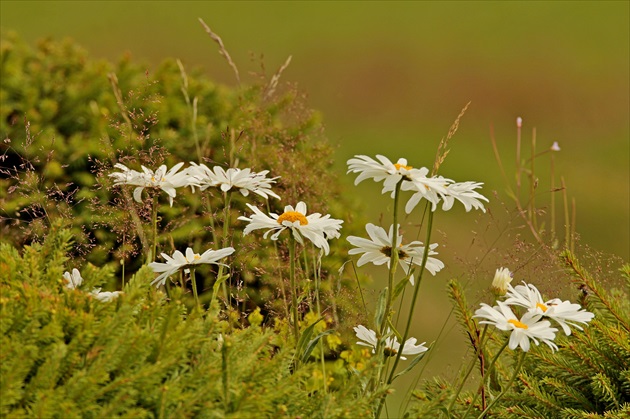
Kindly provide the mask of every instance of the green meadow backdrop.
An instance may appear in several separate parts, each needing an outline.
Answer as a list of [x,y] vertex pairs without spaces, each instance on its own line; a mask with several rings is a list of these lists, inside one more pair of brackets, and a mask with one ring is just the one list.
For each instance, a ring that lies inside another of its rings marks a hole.
[[[334,160],[341,179],[348,184],[348,192],[365,201],[366,214],[376,222],[379,214],[387,209],[388,197],[378,204],[379,185],[367,182],[355,191],[351,185],[354,176],[344,176],[346,160],[356,154],[383,154],[392,159],[405,156],[413,166],[432,165],[438,143],[466,102],[470,105],[451,144],[453,148],[440,173],[459,181],[474,180],[486,183],[482,192],[496,203],[493,191],[509,206],[502,177],[493,156],[490,134],[492,128],[508,174],[514,171],[517,116],[523,117],[523,139],[527,145],[534,127],[539,152],[558,142],[562,150],[555,154],[556,173],[563,175],[577,208],[577,230],[582,242],[596,249],[630,259],[629,17],[629,3],[621,1],[573,2],[393,2],[323,2],[79,1],[0,1],[0,25],[3,31],[14,31],[31,44],[44,37],[73,38],[94,57],[115,60],[126,54],[145,64],[148,72],[166,57],[179,58],[186,67],[201,67],[209,77],[229,86],[237,84],[231,70],[197,20],[201,17],[222,38],[246,84],[250,72],[260,71],[262,62],[268,75],[276,71],[290,55],[292,60],[282,79],[296,82],[308,94],[310,106],[321,112],[329,140],[339,146]],[[464,258],[475,231],[483,230],[489,221],[480,221],[477,213],[465,214],[461,206],[439,217],[435,240],[447,245],[439,253],[449,268],[456,258]],[[425,319],[448,311],[444,288],[448,275],[426,281],[436,298],[423,302],[417,318]],[[549,199],[549,154],[535,161],[540,169],[539,201],[543,207]],[[443,344],[441,361],[430,369],[437,373],[460,365],[460,351]],[[415,334],[421,341],[434,339],[444,321],[422,322]]]

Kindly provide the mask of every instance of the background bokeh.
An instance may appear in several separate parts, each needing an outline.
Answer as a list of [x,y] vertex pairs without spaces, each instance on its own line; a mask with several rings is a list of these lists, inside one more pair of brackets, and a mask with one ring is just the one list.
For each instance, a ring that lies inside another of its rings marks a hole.
[[[350,184],[353,179],[343,176],[346,159],[356,154],[383,154],[393,159],[405,156],[413,166],[431,165],[439,142],[465,103],[471,102],[441,173],[458,181],[473,180],[484,182],[486,196],[496,189],[505,201],[504,184],[492,152],[489,130],[492,126],[509,174],[514,170],[516,116],[524,118],[524,140],[529,141],[534,126],[541,152],[557,140],[563,150],[556,154],[556,172],[563,175],[577,206],[577,229],[582,241],[595,248],[630,259],[630,126],[629,114],[630,44],[629,3],[621,1],[503,2],[268,2],[14,1],[1,0],[0,27],[14,31],[31,43],[43,37],[74,38],[94,57],[115,60],[127,52],[136,61],[145,62],[148,70],[167,57],[180,58],[186,67],[201,66],[210,77],[229,85],[235,85],[233,74],[197,20],[200,16],[220,35],[242,74],[260,70],[261,55],[268,74],[274,73],[290,54],[293,61],[282,77],[295,82],[308,93],[310,106],[321,111],[329,139],[339,146],[335,162],[341,178]],[[458,209],[439,218],[443,230],[473,230],[475,216]],[[540,202],[547,203],[549,154],[537,160],[542,174],[539,188]],[[359,187],[357,198],[373,203],[379,187],[372,184]],[[386,205],[367,205],[374,217],[386,209]],[[441,303],[427,302],[425,316]],[[452,236],[449,245],[457,250],[456,236]]]

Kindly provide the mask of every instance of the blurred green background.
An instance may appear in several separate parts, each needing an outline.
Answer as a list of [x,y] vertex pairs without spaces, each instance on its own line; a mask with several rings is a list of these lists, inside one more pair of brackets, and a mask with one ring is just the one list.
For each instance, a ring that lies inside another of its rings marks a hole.
[[[186,67],[201,66],[209,77],[229,85],[235,85],[234,75],[196,19],[200,17],[220,35],[246,81],[248,71],[259,71],[262,55],[267,74],[272,74],[292,54],[293,60],[282,79],[296,82],[309,96],[310,106],[321,111],[330,141],[339,145],[335,163],[341,178],[350,185],[354,177],[344,176],[346,160],[356,154],[383,154],[392,159],[405,156],[413,166],[431,166],[437,145],[464,105],[471,100],[441,174],[459,181],[472,180],[485,182],[483,193],[495,201],[493,189],[511,206],[504,192],[505,185],[493,156],[489,133],[492,126],[508,173],[514,172],[517,115],[524,119],[524,143],[528,143],[535,126],[539,152],[558,141],[562,150],[556,154],[556,173],[565,177],[569,195],[576,198],[578,234],[592,247],[630,259],[630,142],[629,95],[630,63],[629,2],[517,2],[306,2],[70,1],[0,1],[1,29],[13,30],[30,43],[43,37],[74,38],[94,57],[115,60],[128,51],[135,61],[145,62],[148,70],[167,57],[180,58]],[[439,226],[451,239],[441,253],[448,262],[454,249],[465,249],[471,239],[461,232],[480,228],[476,214],[465,214],[461,207],[438,218]],[[431,287],[443,297],[423,301],[419,316],[424,319],[445,311],[444,279]],[[549,153],[536,160],[541,172],[538,201],[543,207],[549,203]],[[367,201],[373,217],[386,210],[386,205],[371,205],[381,188],[365,181],[356,196]],[[433,340],[444,321],[423,322],[428,326],[420,340]],[[453,348],[446,347],[439,368],[458,368],[459,358],[448,359]]]
[[[516,116],[524,118],[524,137],[527,141],[534,126],[540,151],[558,141],[563,150],[556,155],[557,173],[565,176],[570,194],[577,203],[577,229],[585,243],[628,259],[630,254],[629,117],[629,2],[320,2],[54,1],[0,1],[2,29],[15,30],[30,43],[44,37],[73,37],[94,57],[115,60],[128,51],[136,61],[146,62],[148,69],[168,56],[182,59],[186,66],[202,66],[210,77],[232,86],[235,82],[231,71],[196,19],[201,17],[221,36],[242,73],[259,70],[261,54],[270,75],[292,54],[293,59],[283,78],[296,82],[308,93],[311,106],[322,112],[329,139],[340,146],[336,161],[341,175],[347,159],[355,154],[384,154],[394,159],[405,155],[413,166],[431,165],[437,145],[464,104],[471,102],[442,173],[457,180],[485,181],[487,194],[505,187],[493,158],[489,134],[491,124],[510,172],[514,159]],[[548,196],[548,179],[542,174],[539,189],[543,205]],[[548,168],[549,155],[540,158],[539,167]]]

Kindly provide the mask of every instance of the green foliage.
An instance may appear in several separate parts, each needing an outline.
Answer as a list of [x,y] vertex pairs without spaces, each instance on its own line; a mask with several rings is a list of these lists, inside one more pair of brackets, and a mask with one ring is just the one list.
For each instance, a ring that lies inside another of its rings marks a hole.
[[[369,416],[368,401],[356,397],[360,388],[349,374],[337,392],[326,394],[309,390],[307,384],[314,371],[309,365],[292,372],[292,350],[274,345],[277,331],[256,326],[245,329],[233,329],[211,312],[194,311],[188,315],[174,288],[169,302],[164,293],[148,286],[154,274],[145,267],[135,274],[119,298],[111,302],[100,302],[84,291],[65,288],[62,278],[72,238],[69,230],[55,225],[44,241],[25,248],[22,254],[7,242],[0,245],[0,315],[2,358],[0,385],[0,414],[4,417],[228,417],[293,417],[300,415],[311,417]],[[94,268],[84,272],[88,286],[112,283],[112,270]]]
[[[578,262],[574,255],[565,250],[561,255],[561,260],[571,272],[582,295],[582,302],[587,309],[595,314],[595,319],[586,326],[583,331],[575,330],[569,337],[560,332],[554,342],[561,348],[554,354],[545,347],[533,346],[525,358],[525,363],[514,384],[492,409],[489,417],[506,418],[613,418],[627,417],[630,405],[630,330],[627,321],[630,310],[629,289],[608,291],[601,286],[603,278],[595,280]],[[453,384],[439,380],[425,384],[422,391],[413,393],[418,404],[412,408],[411,415],[447,417],[443,404],[450,403],[457,392]],[[465,299],[457,283],[453,281],[449,286],[459,320],[473,342],[473,348],[477,341],[476,327],[470,318]],[[470,409],[474,394],[469,392],[459,396],[450,412],[450,417],[465,417],[468,413],[476,417],[481,412],[479,402]],[[500,358],[498,384],[490,385],[495,397],[513,374],[515,355]],[[624,275],[628,284],[626,271],[622,269]]]
[[[342,195],[331,169],[332,148],[326,141],[318,115],[305,105],[305,97],[294,85],[257,77],[252,84],[232,89],[214,84],[197,69],[188,72],[177,60],[168,60],[151,70],[124,57],[116,64],[92,59],[72,41],[43,40],[33,49],[12,33],[3,34],[0,52],[0,131],[6,147],[1,164],[0,185],[0,230],[4,238],[18,247],[44,237],[53,219],[62,218],[70,225],[75,238],[72,254],[78,265],[84,260],[99,266],[111,265],[119,276],[132,274],[145,263],[151,236],[151,198],[143,194],[144,203],[133,202],[129,188],[112,187],[111,168],[118,161],[135,170],[192,161],[213,166],[251,168],[256,171],[269,170],[269,176],[281,176],[275,190],[283,200],[269,199],[269,210],[280,213],[285,205],[305,201],[311,212],[331,213],[338,218],[348,219],[356,210],[354,204]],[[253,235],[242,237],[239,216],[248,213],[247,202],[260,206],[262,199],[232,194],[228,237],[222,237],[224,196],[218,189],[197,193],[179,189],[173,206],[158,198],[158,255],[191,246],[197,251],[230,245],[237,250],[229,284],[245,284],[232,298],[243,302],[247,311],[260,307],[273,316],[283,311],[280,282],[287,279],[287,249]],[[332,296],[335,279],[328,276],[340,266],[342,251],[335,251],[322,265],[322,292],[325,297]],[[352,302],[340,298],[334,304],[334,320],[357,312]],[[196,275],[202,289],[211,291],[216,272],[201,272]],[[307,276],[308,266],[299,265],[300,275]],[[342,250],[346,244],[339,240],[331,245]]]

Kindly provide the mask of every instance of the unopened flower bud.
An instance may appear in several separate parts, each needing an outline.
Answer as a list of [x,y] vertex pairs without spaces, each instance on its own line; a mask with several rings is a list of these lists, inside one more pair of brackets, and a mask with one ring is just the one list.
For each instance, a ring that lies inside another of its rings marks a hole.
[[510,284],[513,279],[513,274],[506,268],[500,268],[496,270],[494,278],[492,282],[491,289],[499,295],[505,295],[508,289],[508,285]]

